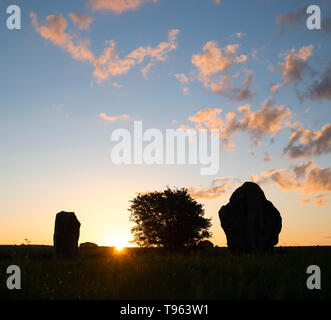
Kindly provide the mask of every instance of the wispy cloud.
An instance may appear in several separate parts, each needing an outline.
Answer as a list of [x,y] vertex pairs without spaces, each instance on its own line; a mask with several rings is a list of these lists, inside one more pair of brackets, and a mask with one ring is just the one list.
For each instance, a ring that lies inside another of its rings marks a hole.
[[[266,184],[273,184],[275,185],[284,191],[297,191],[302,195],[312,195],[314,198],[315,204],[320,205],[326,205],[328,197],[325,194],[331,192],[331,168],[320,168],[315,165],[312,160],[307,161],[309,162],[303,163],[291,170],[279,169],[270,169],[258,175],[251,175],[250,180],[255,182],[261,185]],[[312,200],[308,198],[302,199],[302,203],[307,203]]]
[[205,188],[193,186],[188,187],[188,191],[192,197],[199,199],[203,199],[210,200],[215,199],[227,193],[232,191],[240,185],[240,180],[236,179],[234,179],[231,177],[217,177],[219,178],[214,178],[211,183],[210,187]]
[[99,83],[107,79],[111,76],[126,74],[131,68],[142,63],[147,59],[147,65],[141,69],[143,75],[145,76],[154,64],[157,62],[166,60],[167,54],[176,49],[177,45],[176,39],[179,32],[177,29],[170,30],[168,34],[168,41],[161,42],[156,47],[142,46],[134,50],[122,59],[117,52],[115,41],[106,41],[106,47],[101,55],[96,57],[90,49],[90,41],[80,39],[76,36],[66,31],[67,25],[67,20],[60,14],[47,16],[45,25],[39,25],[36,13],[31,13],[32,24],[37,32],[44,38],[51,41],[54,44],[62,48],[71,54],[72,58],[83,61],[87,61],[93,64],[94,68],[93,75]]
[[124,86],[116,82],[114,82],[113,81],[112,86],[119,89],[123,87]]
[[117,14],[121,14],[124,12],[132,10],[137,10],[142,4],[150,2],[155,3],[159,1],[157,0],[88,0],[87,2],[87,6],[88,6],[94,11],[106,11],[113,12]]
[[127,120],[131,118],[130,115],[124,114],[117,116],[110,116],[104,113],[100,113],[99,116],[100,118],[109,122],[115,122],[121,120]]
[[[121,60],[116,50],[116,43],[113,41],[108,41],[105,43],[109,46],[104,49],[104,53],[94,60],[95,71],[94,69],[94,75],[100,82],[106,79],[110,76],[125,74],[134,66],[143,62],[146,58],[150,59],[147,65],[148,70],[156,61],[165,61],[168,53],[176,49],[177,45],[176,40],[179,31],[177,28],[169,31],[167,42],[162,42],[154,48],[149,46],[145,47],[140,47],[134,50]],[[142,69],[143,74],[146,75],[146,67]]]
[[321,128],[321,130],[317,131],[306,129],[302,127],[297,128],[290,137],[288,145],[283,149],[283,154],[288,156],[291,159],[296,159],[304,157],[319,156],[323,154],[327,154],[331,152],[331,123],[328,123]]

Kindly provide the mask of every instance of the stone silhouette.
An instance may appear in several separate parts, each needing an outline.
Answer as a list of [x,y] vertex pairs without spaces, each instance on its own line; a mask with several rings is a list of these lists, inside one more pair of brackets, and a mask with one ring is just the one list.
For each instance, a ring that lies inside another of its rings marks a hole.
[[57,213],[55,221],[54,242],[55,258],[60,259],[71,259],[77,257],[78,253],[78,242],[80,231],[80,224],[74,212],[66,212],[62,211]]
[[98,246],[97,244],[90,242],[84,242],[86,243],[82,243],[78,246],[81,248],[97,248]]
[[208,240],[203,240],[199,242],[197,246],[199,248],[213,248],[214,246],[212,242]]
[[242,186],[235,190],[231,196],[228,204],[220,208],[219,215],[221,225],[226,235],[228,247],[232,253],[264,252],[270,250],[278,243],[278,236],[282,227],[282,220],[279,212],[270,201],[267,200],[261,188],[256,183],[250,182],[245,182]]

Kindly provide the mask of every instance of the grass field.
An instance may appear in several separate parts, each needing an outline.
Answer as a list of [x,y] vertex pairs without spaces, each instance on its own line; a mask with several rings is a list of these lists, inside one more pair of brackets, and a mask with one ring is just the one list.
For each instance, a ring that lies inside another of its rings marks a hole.
[[[80,250],[80,259],[69,261],[56,261],[52,259],[52,248],[39,246],[0,246],[0,299],[7,299],[195,299],[327,299],[331,299],[331,247],[294,247],[276,248],[272,254],[260,255],[229,255],[227,248],[215,248],[200,253],[182,254],[171,254],[151,249],[126,248],[123,253],[117,253],[111,248],[104,247]],[[22,289],[10,291],[6,286],[6,267],[14,264],[21,267]],[[321,270],[321,290],[308,290],[306,284],[308,276],[306,272],[308,265],[318,265]]]

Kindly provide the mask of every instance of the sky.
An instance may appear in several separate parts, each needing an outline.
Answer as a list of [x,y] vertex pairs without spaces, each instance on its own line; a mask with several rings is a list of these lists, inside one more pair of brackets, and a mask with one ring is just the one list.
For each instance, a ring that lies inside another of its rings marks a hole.
[[[233,191],[245,181],[253,181],[259,184],[268,198],[280,211],[283,221],[279,242],[281,246],[310,245],[331,245],[331,122],[331,3],[325,0],[313,1],[321,9],[321,29],[309,30],[306,24],[309,1],[261,0],[73,0],[69,1],[31,0],[11,0],[0,2],[1,75],[0,80],[0,169],[0,244],[21,244],[27,240],[35,244],[52,244],[55,216],[58,211],[74,211],[81,223],[80,242],[90,241],[102,245],[127,244],[132,239],[129,213],[130,201],[140,192],[163,190],[168,186],[188,189],[192,197],[204,205],[206,217],[212,218],[212,243],[226,247],[226,238],[219,221],[218,210],[227,203]],[[115,129],[126,129],[133,133],[134,121],[141,121],[144,130],[155,128],[164,133],[166,129],[219,129],[220,165],[216,175],[201,175],[200,165],[184,164],[115,164],[111,157],[112,146],[111,136]],[[14,4],[21,8],[21,30],[11,30],[6,27],[7,7]]]

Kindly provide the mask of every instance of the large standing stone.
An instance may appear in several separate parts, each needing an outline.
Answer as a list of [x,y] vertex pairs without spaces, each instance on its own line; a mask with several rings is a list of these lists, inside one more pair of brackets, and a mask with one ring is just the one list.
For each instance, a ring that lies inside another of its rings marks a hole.
[[80,224],[74,212],[66,212],[62,211],[57,213],[55,221],[54,242],[55,258],[71,259],[77,257],[78,253],[78,242],[80,230]]
[[279,211],[275,208],[271,202],[267,200],[261,188],[256,183],[250,182],[245,182],[242,186],[235,190],[230,198],[230,202],[219,210],[219,217],[223,228],[227,238],[227,243],[231,252],[238,253],[245,253],[257,251],[265,251],[269,250],[278,243],[278,236],[282,227],[282,220]]

